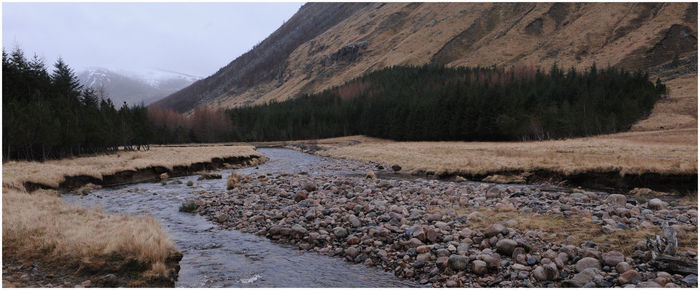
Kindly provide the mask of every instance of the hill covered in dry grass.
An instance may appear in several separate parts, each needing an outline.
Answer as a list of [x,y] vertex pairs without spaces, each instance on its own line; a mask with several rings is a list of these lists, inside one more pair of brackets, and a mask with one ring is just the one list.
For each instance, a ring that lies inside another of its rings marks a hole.
[[[443,64],[449,66],[486,66],[537,65],[546,67],[556,62],[561,66],[583,68],[595,63],[601,66],[611,65],[631,69],[642,69],[669,82],[690,76],[696,80],[697,34],[697,3],[312,3],[304,6],[287,22],[251,51],[233,61],[215,74],[156,103],[153,107],[165,107],[187,112],[199,106],[232,107],[290,99],[302,93],[313,93],[342,84],[365,73],[396,65]],[[698,100],[695,92],[693,101],[684,101],[671,106],[663,105],[656,111],[666,111],[661,119],[635,127],[641,129],[697,126],[697,113],[693,105]],[[678,90],[688,90],[685,83]]]

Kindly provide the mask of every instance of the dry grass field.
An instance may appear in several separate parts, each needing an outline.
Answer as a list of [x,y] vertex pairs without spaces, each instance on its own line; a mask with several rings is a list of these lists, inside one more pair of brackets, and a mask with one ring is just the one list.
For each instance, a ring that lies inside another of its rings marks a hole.
[[697,128],[698,106],[698,85],[697,73],[680,76],[669,80],[664,80],[670,92],[668,97],[657,102],[649,117],[635,124],[632,128],[633,131],[639,131],[687,128]]
[[97,210],[83,208],[66,204],[55,190],[40,190],[29,193],[24,190],[23,183],[29,181],[57,187],[65,176],[86,175],[97,177],[122,171],[157,166],[171,168],[176,165],[188,165],[198,162],[207,162],[216,157],[260,156],[252,146],[229,146],[217,145],[200,147],[153,147],[148,152],[121,152],[114,154],[39,162],[8,162],[3,164],[2,227],[3,240],[2,245],[5,258],[33,263],[38,261],[61,268],[87,270],[88,272],[118,268],[133,260],[148,267],[141,277],[145,279],[157,279],[171,277],[166,262],[167,258],[178,251],[158,222],[151,216],[135,216],[107,215]]
[[252,146],[237,146],[214,145],[210,146],[152,146],[150,151],[124,151],[114,154],[56,160],[41,162],[12,161],[3,164],[3,188],[9,187],[22,190],[24,182],[29,181],[44,184],[56,188],[64,180],[64,176],[86,175],[101,179],[103,175],[113,174],[120,171],[141,169],[153,166],[161,166],[171,169],[176,165],[190,165],[197,162],[207,162],[214,158],[245,156],[260,156]]
[[15,260],[24,261],[38,261],[59,267],[76,268],[88,271],[111,269],[116,270],[127,261],[134,260],[150,265],[149,270],[144,274],[157,277],[168,277],[165,259],[178,252],[173,243],[156,220],[152,217],[137,217],[117,215],[106,215],[95,209],[86,209],[66,204],[55,191],[40,190],[30,194],[12,189],[3,191],[2,200],[3,207],[2,218],[3,253]]
[[327,150],[320,154],[337,157],[367,161],[373,161],[396,164],[409,171],[431,171],[436,173],[483,174],[512,170],[532,171],[540,169],[569,174],[588,172],[619,171],[623,174],[644,173],[650,172],[670,174],[693,173],[697,172],[697,129],[679,129],[679,130],[632,132],[584,138],[529,142],[398,142],[388,141],[364,143]]
[[530,142],[399,142],[352,136],[340,140],[357,140],[355,145],[338,143],[337,138],[317,141],[318,145],[329,149],[320,154],[344,158],[397,164],[410,171],[431,171],[437,173],[487,174],[492,172],[518,170],[527,171],[542,169],[567,174],[590,172],[618,171],[622,174],[656,173],[669,174],[680,174],[697,173],[698,154],[697,147],[698,134],[697,123],[698,82],[696,72],[664,81],[669,88],[669,96],[657,102],[649,117],[636,123],[630,132],[573,139]]

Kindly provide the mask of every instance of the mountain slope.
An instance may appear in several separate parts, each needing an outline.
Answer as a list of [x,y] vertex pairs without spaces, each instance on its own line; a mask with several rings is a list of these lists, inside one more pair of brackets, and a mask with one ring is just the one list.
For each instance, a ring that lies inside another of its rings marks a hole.
[[697,56],[697,3],[368,3],[311,3],[303,6],[292,18],[258,46],[221,69],[217,73],[157,102],[153,106],[170,108],[183,112],[192,111],[196,106],[233,107],[289,99],[301,93],[311,93],[342,84],[364,73],[395,65],[435,63],[450,66],[532,65],[549,66],[555,62],[562,66],[584,68],[596,62],[599,66],[613,65],[633,69],[648,69],[671,62],[675,58],[684,59]]
[[125,102],[130,105],[147,104],[162,98],[192,84],[197,78],[197,77],[171,72],[153,70],[140,73],[130,72],[118,72],[104,68],[92,67],[78,73],[78,79],[83,86],[99,90],[103,89],[106,96],[110,98],[115,105],[120,106]]

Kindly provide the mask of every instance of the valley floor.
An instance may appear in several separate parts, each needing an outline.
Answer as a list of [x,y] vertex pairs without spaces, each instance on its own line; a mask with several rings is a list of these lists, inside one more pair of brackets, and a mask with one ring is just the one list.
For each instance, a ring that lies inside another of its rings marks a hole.
[[559,183],[563,185],[588,187],[625,192],[637,187],[650,187],[657,190],[685,193],[697,191],[697,128],[671,130],[630,132],[584,138],[526,142],[402,142],[357,136],[306,141],[255,143],[259,146],[281,145],[329,156],[370,162],[379,162],[400,167],[401,171],[421,175],[434,175],[443,178],[453,177],[504,183]]
[[[697,204],[696,193],[681,197],[665,197],[651,190],[637,189],[632,196],[561,187],[480,184],[417,179],[403,173],[432,172],[437,175],[476,170],[482,174],[519,166],[523,173],[542,164],[565,173],[615,168],[628,173],[654,172],[674,175],[697,174],[697,129],[671,131],[635,132],[559,141],[498,143],[484,142],[396,142],[359,136],[307,141],[258,143],[259,147],[284,145],[306,151],[364,161],[360,162],[330,158],[324,164],[331,173],[265,173],[246,177],[232,184],[233,189],[200,193],[199,212],[228,228],[234,228],[348,260],[382,267],[398,276],[434,286],[508,286],[557,285],[606,287],[633,284],[644,286],[668,285],[689,286],[697,284],[688,270],[667,274],[663,265],[646,263],[651,251],[643,238],[673,230],[678,240],[678,255],[686,262],[697,263]],[[87,181],[102,185],[159,180],[161,172],[174,176],[190,175],[203,170],[254,165],[265,159],[251,146],[204,144],[193,146],[160,146],[145,152],[121,152],[117,154],[43,162],[8,162],[3,165],[3,253],[17,253],[16,257],[3,257],[4,272],[15,286],[52,286],[84,283],[83,279],[52,279],[65,274],[59,270],[44,275],[42,271],[60,259],[72,261],[70,270],[89,269],[92,286],[127,285],[173,285],[178,252],[157,221],[147,217],[113,216],[94,210],[67,205],[56,194],[58,190],[90,194],[90,187],[79,187]],[[113,277],[100,270],[101,265],[125,270],[124,261],[136,261],[137,268],[148,272]],[[348,169],[367,173],[367,177],[339,174]],[[45,189],[27,192],[26,186]],[[151,236],[130,235],[131,230]],[[115,264],[108,259],[121,256]],[[42,275],[36,282],[33,272]],[[503,266],[509,271],[496,271]]]
[[270,146],[281,145],[329,156],[365,161],[380,162],[401,167],[402,171],[446,177],[462,176],[468,179],[510,183],[517,182],[543,182],[558,183],[564,181],[570,186],[592,186],[608,190],[627,191],[636,187],[654,187],[662,191],[697,192],[698,137],[697,116],[698,83],[696,69],[692,69],[688,72],[675,68],[662,68],[652,73],[652,79],[658,77],[669,86],[669,95],[657,103],[649,116],[633,125],[631,132],[572,139],[525,142],[398,142],[362,136],[353,136],[315,140],[253,143],[257,146]]

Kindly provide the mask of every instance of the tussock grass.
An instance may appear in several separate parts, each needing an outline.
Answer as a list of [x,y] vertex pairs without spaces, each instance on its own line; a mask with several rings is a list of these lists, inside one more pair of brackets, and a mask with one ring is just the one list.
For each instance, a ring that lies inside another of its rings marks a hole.
[[[600,225],[594,223],[590,216],[573,215],[568,217],[558,214],[549,214],[543,215],[513,211],[500,211],[492,209],[480,208],[476,210],[461,209],[459,213],[467,215],[475,211],[482,212],[484,219],[470,221],[468,228],[484,230],[494,223],[503,223],[509,220],[517,222],[510,227],[518,229],[524,232],[535,230],[550,234],[543,239],[550,242],[579,245],[588,241],[594,242],[600,245],[609,244],[611,249],[617,250],[627,255],[631,255],[635,250],[636,242],[643,240],[648,236],[663,235],[660,227],[654,227],[631,230],[623,230],[611,233],[605,233]],[[697,227],[687,227],[682,235],[679,235],[679,249],[683,251],[697,251]]]
[[133,170],[155,166],[162,166],[170,169],[177,165],[190,165],[197,162],[207,162],[216,157],[260,156],[252,146],[233,146],[214,145],[186,147],[152,147],[151,151],[121,152],[114,154],[39,162],[8,162],[3,164],[2,224],[3,252],[7,257],[33,262],[39,261],[68,269],[77,268],[88,272],[111,271],[122,271],[135,261],[138,269],[126,269],[142,273],[142,278],[148,280],[172,277],[171,269],[166,265],[167,258],[178,251],[156,219],[150,216],[107,215],[96,209],[86,209],[64,203],[55,190],[39,190],[30,194],[24,190],[23,183],[28,181],[58,187],[66,176],[86,175],[101,179],[103,175],[107,175],[126,170]]
[[230,190],[234,188],[242,181],[244,177],[238,173],[236,172],[231,172],[231,173],[227,179],[227,190]]
[[635,174],[651,172],[665,174],[697,173],[697,129],[683,129],[671,131],[632,132],[584,138],[527,142],[395,142],[387,140],[336,148],[321,152],[320,154],[343,158],[398,164],[403,168],[412,171],[431,171],[436,173],[475,174],[488,174],[501,171],[532,171],[541,169],[567,174],[590,172],[618,171],[622,174]]
[[22,190],[24,182],[29,181],[44,184],[56,189],[63,180],[65,176],[72,176],[85,175],[101,179],[103,175],[107,175],[126,170],[133,170],[155,166],[161,166],[172,170],[173,165],[189,165],[199,162],[207,162],[216,157],[260,156],[252,146],[234,146],[214,145],[212,146],[201,146],[183,147],[161,146],[153,147],[148,151],[126,151],[113,154],[57,160],[41,162],[11,161],[3,164],[3,187],[7,187]]
[[3,191],[2,200],[3,206],[2,219],[3,253],[15,259],[36,260],[68,267],[73,267],[90,272],[108,269],[115,271],[127,261],[135,260],[149,267],[146,273],[156,276],[167,277],[165,262],[169,255],[178,252],[173,243],[155,219],[151,216],[137,217],[122,215],[105,215],[98,209],[87,209],[66,204],[54,190],[40,190],[31,194],[11,189]]

